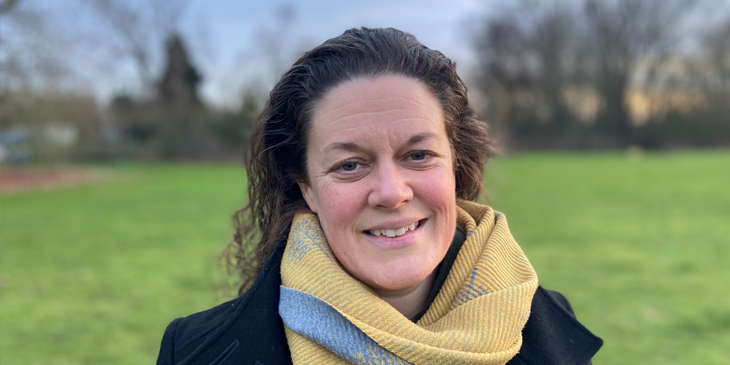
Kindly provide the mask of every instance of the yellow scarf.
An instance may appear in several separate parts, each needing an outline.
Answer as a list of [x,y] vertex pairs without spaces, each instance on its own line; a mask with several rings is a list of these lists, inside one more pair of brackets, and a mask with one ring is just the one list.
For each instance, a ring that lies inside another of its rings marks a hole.
[[298,213],[294,218],[281,266],[282,287],[279,311],[284,323],[288,343],[294,364],[335,364],[339,363],[382,364],[504,364],[518,352],[522,343],[521,332],[528,318],[532,299],[538,284],[536,273],[509,231],[505,217],[488,207],[465,201],[457,201],[457,223],[467,231],[467,237],[437,297],[420,320],[415,324],[377,296],[369,287],[350,276],[337,261],[329,247],[315,215],[311,213]]

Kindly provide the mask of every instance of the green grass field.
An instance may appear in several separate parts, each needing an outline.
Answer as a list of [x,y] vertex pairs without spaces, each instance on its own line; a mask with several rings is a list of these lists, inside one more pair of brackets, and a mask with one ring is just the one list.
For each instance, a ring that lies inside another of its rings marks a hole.
[[[512,232],[528,254],[544,286],[564,293],[571,301],[581,322],[606,341],[594,364],[726,364],[730,356],[730,197],[730,151],[704,151],[628,156],[621,153],[579,154],[530,154],[502,157],[490,162],[486,177],[492,205],[507,216]],[[231,236],[230,214],[243,203],[246,177],[240,166],[175,164],[133,164],[89,167],[105,176],[101,183],[0,196],[0,364],[139,364],[154,363],[164,327],[174,318],[210,307],[228,298],[218,287],[225,277],[216,259]]]

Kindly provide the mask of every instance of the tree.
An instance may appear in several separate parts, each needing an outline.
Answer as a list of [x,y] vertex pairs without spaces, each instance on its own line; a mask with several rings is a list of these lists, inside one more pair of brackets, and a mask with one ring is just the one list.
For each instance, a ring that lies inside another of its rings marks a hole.
[[29,136],[28,146],[36,159],[48,161],[63,159],[80,151],[77,142],[83,142],[88,147],[96,142],[99,134],[100,111],[96,102],[87,89],[77,87],[77,75],[73,65],[66,57],[77,49],[71,42],[72,37],[59,24],[58,19],[51,17],[48,11],[32,2],[15,0],[5,0],[0,2],[0,134],[12,130]]
[[69,35],[60,29],[57,19],[51,19],[48,12],[32,3],[16,0],[5,0],[0,3],[0,90],[35,90],[58,89],[68,86],[68,80],[73,77],[73,69],[64,56],[73,51],[75,47],[69,46]]
[[499,106],[509,105],[509,120],[501,122],[512,137],[513,145],[548,147],[579,147],[587,141],[596,146],[626,147],[634,143],[632,112],[628,99],[631,93],[656,92],[664,86],[662,68],[670,61],[675,61],[681,45],[678,40],[684,29],[685,14],[693,10],[696,2],[680,0],[582,0],[571,2],[521,0],[511,3],[485,18],[484,25],[474,33],[474,43],[482,74],[477,87],[488,92]]
[[129,143],[135,146],[135,156],[146,158],[200,158],[207,154],[210,146],[208,130],[210,116],[208,111],[198,95],[198,89],[202,81],[202,76],[191,61],[181,35],[173,34],[165,44],[165,62],[163,71],[156,82],[157,90],[154,98],[135,98],[129,95],[119,95],[113,99],[110,109],[117,123],[123,131]]
[[702,69],[706,70],[703,74],[706,76],[702,86],[710,97],[713,105],[723,106],[726,110],[730,105],[730,17],[720,24],[704,33],[701,40],[704,59],[706,63]]
[[143,4],[120,0],[87,0],[88,4],[97,14],[106,26],[111,35],[109,44],[115,47],[122,58],[131,59],[139,76],[143,94],[149,94],[153,92],[156,76],[155,68],[162,62],[163,57],[159,46],[172,36],[175,32],[184,13],[187,5],[187,0],[173,0],[144,2]]
[[569,8],[558,2],[537,6],[531,1],[524,0],[501,10],[500,15],[487,18],[482,29],[478,29],[473,40],[480,64],[477,87],[491,95],[492,107],[502,108],[502,112],[497,111],[497,129],[511,138],[513,146],[538,143],[543,147],[565,142],[565,137],[575,132],[577,120],[565,97],[565,93],[575,81],[575,67],[578,43],[575,34],[577,30],[574,15]]
[[189,108],[202,106],[197,90],[202,80],[202,76],[192,64],[188,56],[187,50],[180,36],[174,33],[167,41],[166,64],[161,78],[158,84],[157,100],[170,108]]
[[156,102],[163,113],[160,121],[161,131],[160,139],[163,156],[172,158],[185,157],[195,157],[203,148],[206,135],[205,121],[206,117],[205,108],[198,95],[198,89],[203,77],[191,63],[185,46],[180,35],[174,34],[166,41],[166,61],[164,70],[159,82]]
[[253,129],[256,120],[261,113],[263,107],[263,103],[258,91],[253,89],[245,89],[242,96],[242,101],[240,109],[234,112],[228,112],[218,113],[213,120],[211,127],[211,131],[218,139],[220,147],[225,155],[230,156],[235,159],[241,159],[244,155],[245,148]]
[[585,0],[584,5],[584,14],[588,25],[586,41],[593,67],[588,69],[595,88],[602,99],[604,106],[596,122],[602,131],[613,136],[618,146],[624,147],[633,143],[631,117],[627,101],[630,89],[645,90],[650,88],[658,76],[657,70],[676,49],[678,31],[682,29],[682,14],[690,10],[693,2],[666,0],[623,0],[607,1]]

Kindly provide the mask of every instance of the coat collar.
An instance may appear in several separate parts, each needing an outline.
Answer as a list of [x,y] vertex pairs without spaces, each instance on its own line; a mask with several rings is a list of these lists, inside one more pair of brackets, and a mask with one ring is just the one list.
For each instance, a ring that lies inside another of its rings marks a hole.
[[[248,364],[292,364],[282,321],[278,313],[279,297],[281,281],[280,274],[280,267],[286,241],[280,240],[252,286],[244,295],[233,302],[224,322],[199,345],[183,363]],[[602,345],[602,340],[594,335],[576,320],[568,303],[560,294],[538,287],[532,302],[531,314],[523,331],[523,343],[519,353],[507,364],[587,364]]]

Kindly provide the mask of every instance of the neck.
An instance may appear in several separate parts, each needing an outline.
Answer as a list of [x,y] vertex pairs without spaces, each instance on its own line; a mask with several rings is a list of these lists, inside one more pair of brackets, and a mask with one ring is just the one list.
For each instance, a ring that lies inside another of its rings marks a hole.
[[425,308],[427,299],[433,285],[436,269],[429,276],[418,284],[404,289],[396,290],[374,289],[376,294],[406,317],[412,319]]

